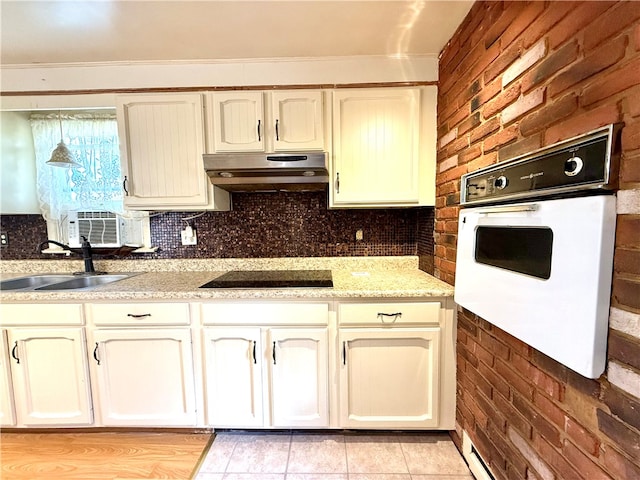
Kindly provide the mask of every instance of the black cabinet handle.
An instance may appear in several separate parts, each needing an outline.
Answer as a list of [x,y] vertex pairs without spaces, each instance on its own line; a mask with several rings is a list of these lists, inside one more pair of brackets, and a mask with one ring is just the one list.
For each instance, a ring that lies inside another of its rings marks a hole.
[[253,343],[253,363],[256,364],[257,364],[256,350],[256,346],[257,342],[255,340]]
[[339,193],[340,189],[340,185],[339,172],[337,172],[336,175],[336,193],[340,194]]
[[129,196],[129,192],[127,188],[127,185],[128,181],[127,176],[124,176],[124,178],[122,186],[126,196]]
[[12,357],[15,359],[17,364],[20,364],[20,360],[18,356],[17,355],[18,341],[15,341],[15,343],[11,353]]
[[397,319],[402,317],[402,313],[401,312],[389,313],[377,312],[377,317],[381,319],[382,323],[388,323],[384,321],[384,317],[393,317],[393,319],[391,323],[394,323]]
[[276,141],[279,141],[279,121],[280,120],[276,119],[275,123]]
[[343,365],[346,365],[346,341],[343,341],[342,356],[343,361]]
[[93,353],[93,356],[98,365],[102,364],[101,363],[97,355],[99,346],[99,343],[97,342],[96,341],[95,346]]
[[261,120],[258,120],[257,127],[258,142],[259,141],[261,141]]
[[150,313],[145,313],[147,314],[127,314],[128,317],[137,318],[149,317],[152,316]]
[[273,341],[273,348],[272,352],[273,360],[273,364],[276,365],[276,343],[277,342]]

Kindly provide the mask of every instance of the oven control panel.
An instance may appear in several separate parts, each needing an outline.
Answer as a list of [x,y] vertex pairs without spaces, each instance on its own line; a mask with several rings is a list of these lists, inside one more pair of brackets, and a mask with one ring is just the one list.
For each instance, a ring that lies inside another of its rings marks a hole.
[[619,125],[610,125],[583,136],[553,145],[514,159],[491,166],[462,176],[461,204],[497,203],[506,200],[531,198],[554,194],[567,194],[581,190],[594,189],[608,190],[616,188],[617,175],[612,175],[617,165],[616,147],[619,134]]

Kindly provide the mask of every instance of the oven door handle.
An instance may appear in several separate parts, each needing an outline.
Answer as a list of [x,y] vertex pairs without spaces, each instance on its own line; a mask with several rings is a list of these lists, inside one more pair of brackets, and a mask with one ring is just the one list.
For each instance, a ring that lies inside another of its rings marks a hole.
[[521,212],[533,212],[539,210],[539,206],[536,202],[531,204],[513,205],[495,206],[478,209],[477,213],[483,214],[496,213]]

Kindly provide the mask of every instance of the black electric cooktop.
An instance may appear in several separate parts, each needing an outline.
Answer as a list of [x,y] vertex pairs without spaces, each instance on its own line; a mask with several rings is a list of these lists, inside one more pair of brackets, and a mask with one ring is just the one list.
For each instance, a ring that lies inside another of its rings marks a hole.
[[201,286],[200,288],[275,288],[333,287],[332,275],[331,270],[260,270],[256,271],[230,271]]

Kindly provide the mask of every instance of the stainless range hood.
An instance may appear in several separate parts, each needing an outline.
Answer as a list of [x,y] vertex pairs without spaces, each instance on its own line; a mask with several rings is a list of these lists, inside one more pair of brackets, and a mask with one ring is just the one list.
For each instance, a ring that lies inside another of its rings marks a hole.
[[268,154],[264,153],[247,153],[207,154],[203,156],[205,170],[210,178],[213,185],[229,191],[305,191],[324,190],[328,183],[327,156],[326,152],[315,152],[279,153]]

